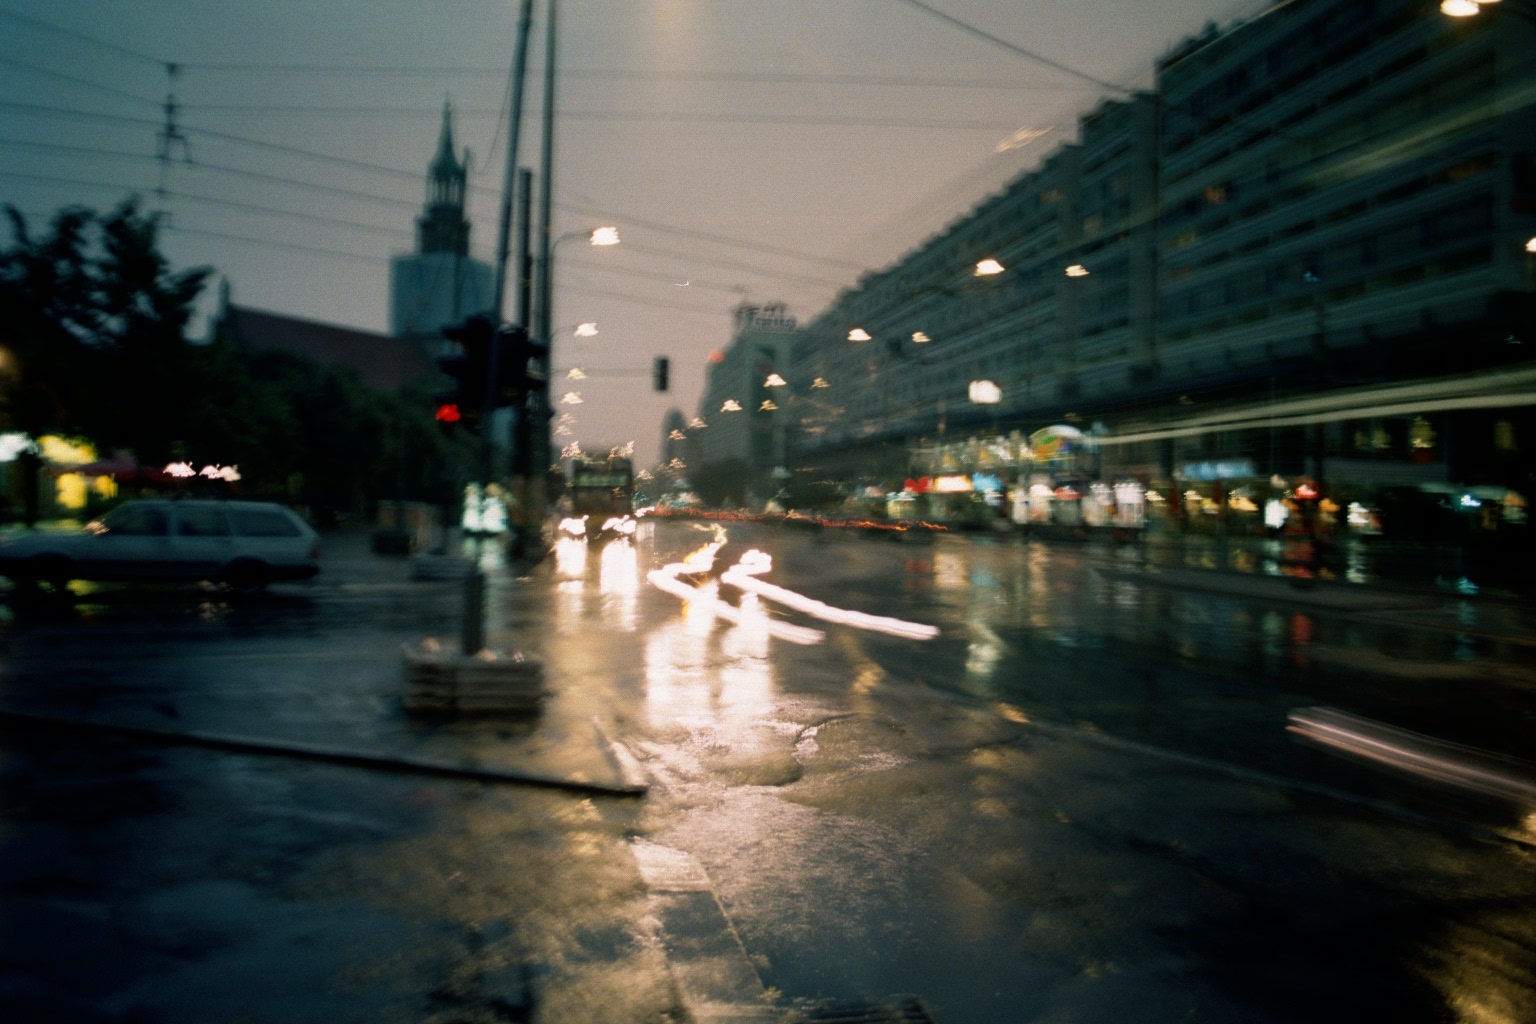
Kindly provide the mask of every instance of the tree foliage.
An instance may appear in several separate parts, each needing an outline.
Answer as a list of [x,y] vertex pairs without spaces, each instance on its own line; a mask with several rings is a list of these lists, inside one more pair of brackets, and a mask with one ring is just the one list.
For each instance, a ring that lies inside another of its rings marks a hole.
[[102,451],[124,450],[150,466],[173,460],[240,465],[243,493],[344,510],[359,509],[381,496],[445,502],[457,488],[456,467],[468,464],[466,445],[445,440],[432,422],[430,398],[419,386],[388,395],[368,389],[356,372],[284,353],[247,353],[222,340],[199,346],[185,340],[195,301],[212,272],[207,267],[175,272],[157,246],[157,219],[130,202],[103,217],[79,207],[57,213],[45,234],[34,238],[21,214],[8,208],[12,239],[0,252],[0,428],[38,435],[53,433],[88,438]]

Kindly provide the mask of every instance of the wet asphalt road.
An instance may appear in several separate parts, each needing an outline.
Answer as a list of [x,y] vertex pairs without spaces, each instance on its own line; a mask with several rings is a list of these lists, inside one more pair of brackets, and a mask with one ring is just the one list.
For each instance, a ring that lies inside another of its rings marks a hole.
[[[411,581],[405,562],[367,555],[360,537],[333,537],[321,581],[248,599],[199,590],[98,588],[68,605],[12,609],[0,672],[5,707],[87,719],[276,738],[523,768],[594,782],[646,779],[646,799],[586,797],[12,727],[0,734],[0,1006],[7,1020],[193,1021],[769,1019],[915,994],[937,1021],[1527,1021],[1536,1019],[1536,810],[1366,767],[1296,743],[1284,729],[1290,710],[1321,704],[1509,756],[1536,751],[1536,635],[1520,602],[1366,586],[1302,591],[1235,576],[1143,574],[1137,551],[983,538],[885,539],[729,523],[712,572],[681,577],[704,590],[688,603],[647,583],[647,573],[717,539],[708,523],[646,524],[634,544],[565,544],[520,580],[498,570],[491,589],[492,643],[544,659],[551,692],[537,721],[414,722],[401,713],[401,645],[456,632],[456,585]],[[906,639],[745,600],[717,577],[751,547],[773,556],[764,580],[833,606],[939,627],[935,640]],[[769,635],[769,619],[825,631],[809,645]]]

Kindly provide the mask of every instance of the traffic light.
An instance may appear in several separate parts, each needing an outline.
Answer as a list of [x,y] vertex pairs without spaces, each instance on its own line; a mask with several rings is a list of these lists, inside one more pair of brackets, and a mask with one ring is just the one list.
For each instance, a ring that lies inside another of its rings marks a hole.
[[454,381],[453,386],[437,395],[436,419],[445,429],[460,424],[472,430],[478,429],[488,381],[491,343],[493,328],[491,321],[482,315],[443,329],[444,338],[458,346],[456,351],[438,358],[437,363],[442,372]]
[[660,392],[666,392],[669,388],[669,361],[667,357],[657,356],[654,361],[653,372],[653,390]]
[[520,403],[530,393],[548,391],[547,359],[549,351],[548,344],[531,339],[526,328],[515,326],[502,327],[498,371],[499,384],[497,402],[498,407]]

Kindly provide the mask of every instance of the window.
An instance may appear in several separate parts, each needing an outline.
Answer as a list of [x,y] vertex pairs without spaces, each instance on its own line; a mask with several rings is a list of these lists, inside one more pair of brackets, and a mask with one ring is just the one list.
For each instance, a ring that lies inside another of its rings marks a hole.
[[181,506],[177,508],[178,523],[177,532],[178,536],[201,537],[221,537],[230,535],[229,523],[223,510],[216,507]]
[[168,516],[166,510],[158,507],[131,504],[120,507],[105,517],[102,523],[110,534],[126,536],[164,536],[168,534]]
[[241,535],[249,537],[298,537],[302,535],[298,525],[282,512],[275,509],[238,509],[231,512],[236,531]]

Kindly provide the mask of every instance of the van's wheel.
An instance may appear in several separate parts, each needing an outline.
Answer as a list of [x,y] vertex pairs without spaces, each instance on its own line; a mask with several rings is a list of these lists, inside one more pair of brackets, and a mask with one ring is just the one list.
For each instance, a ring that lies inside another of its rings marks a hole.
[[252,594],[262,592],[271,581],[270,568],[263,563],[249,560],[234,563],[227,568],[223,574],[224,582],[239,593]]

